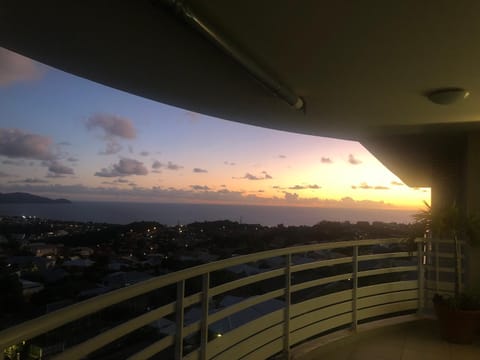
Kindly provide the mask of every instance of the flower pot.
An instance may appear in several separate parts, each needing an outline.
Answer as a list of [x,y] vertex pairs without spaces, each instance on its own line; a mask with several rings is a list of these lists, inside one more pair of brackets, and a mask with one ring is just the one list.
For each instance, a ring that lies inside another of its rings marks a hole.
[[462,310],[453,308],[443,301],[435,302],[434,306],[440,326],[440,330],[442,338],[449,342],[461,344],[471,344],[476,336],[476,331],[478,328],[478,322],[480,318],[480,310]]

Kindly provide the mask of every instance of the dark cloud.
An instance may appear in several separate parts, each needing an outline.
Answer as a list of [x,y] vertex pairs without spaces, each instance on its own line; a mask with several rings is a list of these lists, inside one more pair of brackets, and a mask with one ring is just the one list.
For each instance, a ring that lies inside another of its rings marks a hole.
[[349,154],[348,161],[349,163],[353,165],[357,165],[362,163],[362,161],[356,158],[355,157],[353,154]]
[[11,177],[13,176],[4,172],[0,171],[0,178]]
[[374,190],[388,190],[391,188],[384,186],[376,186],[375,185]]
[[194,168],[193,171],[195,173],[207,173],[209,172],[205,169],[199,168]]
[[331,164],[334,162],[328,157],[322,157],[321,159],[321,163],[327,164]]
[[116,183],[129,183],[129,180],[123,178],[119,178],[113,181]]
[[0,47],[0,87],[5,87],[18,82],[23,82],[35,80],[41,78],[45,71],[36,63],[33,60]]
[[140,155],[143,156],[148,156],[149,154],[149,152],[147,151],[144,151],[140,152]]
[[158,169],[162,167],[163,165],[160,161],[156,160],[155,160],[152,165],[153,170],[154,169]]
[[79,160],[79,159],[74,157],[71,157],[67,158],[67,161],[72,162],[78,162]]
[[316,184],[312,184],[310,185],[295,185],[288,188],[288,189],[293,190],[297,190],[314,189],[318,189],[322,188],[318,185]]
[[40,160],[47,160],[55,158],[51,151],[52,142],[51,138],[40,135],[28,133],[18,129],[0,129],[0,155],[1,155],[11,158],[20,158]]
[[71,143],[66,141],[61,142],[57,143],[57,145],[62,146],[71,146]]
[[278,158],[284,159],[288,157],[286,156],[281,154],[277,156],[279,157]]
[[211,189],[208,186],[194,185],[189,186],[194,190],[199,190],[208,191]]
[[48,171],[49,171],[51,175],[73,175],[75,171],[71,168],[58,162],[59,161],[48,161],[43,163],[43,165],[48,167]]
[[237,164],[234,162],[224,161],[224,164],[227,165],[231,166],[235,166]]
[[167,169],[170,170],[176,171],[182,169],[183,167],[183,166],[176,164],[172,162],[168,161],[167,165],[166,166]]
[[405,185],[401,182],[395,181],[391,181],[391,185],[396,186],[402,186]]
[[127,139],[134,139],[136,136],[136,131],[131,120],[113,115],[109,114],[95,114],[88,119],[86,123],[87,130],[100,129],[103,131],[106,137],[115,137]]
[[149,173],[147,169],[142,162],[133,159],[125,158],[121,158],[117,164],[115,164],[109,168],[104,168],[100,171],[95,173],[94,176],[105,177],[118,177],[134,175],[145,175]]

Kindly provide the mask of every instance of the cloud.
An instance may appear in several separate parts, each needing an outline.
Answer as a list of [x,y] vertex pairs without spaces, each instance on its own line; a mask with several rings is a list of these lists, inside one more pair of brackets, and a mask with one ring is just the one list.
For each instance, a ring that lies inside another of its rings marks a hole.
[[163,165],[160,161],[156,160],[155,160],[152,165],[153,170],[154,169],[158,169],[162,167]]
[[51,138],[40,135],[28,133],[18,129],[0,129],[0,155],[1,155],[11,158],[20,158],[40,160],[49,160],[55,158],[51,151],[52,142]]
[[142,162],[138,161],[134,159],[126,158],[121,158],[118,163],[113,165],[109,168],[104,168],[100,171],[93,175],[101,177],[118,177],[134,175],[147,175],[148,171]]
[[113,115],[109,114],[96,114],[87,119],[86,126],[88,130],[101,129],[104,133],[106,137],[116,137],[126,139],[132,139],[136,138],[136,131],[131,120]]
[[298,201],[299,199],[299,195],[296,193],[285,192],[287,191],[284,192],[284,197],[286,201],[290,202],[294,201]]
[[340,200],[314,197],[302,197],[298,194],[286,191],[280,197],[266,198],[242,191],[234,191],[224,188],[217,190],[196,190],[192,188],[182,189],[172,187],[164,188],[157,186],[147,188],[134,185],[130,187],[119,187],[117,183],[110,182],[108,186],[90,187],[78,184],[69,185],[32,183],[0,184],[0,192],[29,192],[50,197],[61,197],[86,200],[103,200],[108,201],[122,199],[126,201],[155,202],[197,203],[242,204],[282,206],[288,205],[331,208],[386,209],[401,209],[383,201],[361,200],[346,197]]
[[284,159],[288,157],[287,156],[282,154],[281,154],[277,156],[279,157],[278,158]]
[[193,171],[195,173],[207,173],[209,172],[205,169],[199,168],[194,168]]
[[19,166],[23,166],[27,165],[26,161],[24,160],[15,160],[7,159],[2,161],[2,164],[8,165]]
[[260,177],[253,175],[249,173],[247,173],[242,177],[232,177],[235,179],[239,179],[256,180],[264,180],[264,177]]
[[230,166],[234,166],[237,164],[234,162],[224,161],[224,164]]
[[401,182],[395,181],[391,181],[391,182],[390,184],[394,186],[402,186],[405,185]]
[[183,166],[173,163],[169,161],[168,162],[166,166],[168,170],[176,171],[182,169],[183,167]]
[[9,183],[14,184],[44,184],[49,182],[47,181],[42,179],[34,178],[26,178],[22,180],[13,181],[9,181]]
[[123,178],[119,178],[113,181],[116,183],[129,183],[129,180]]
[[104,155],[110,155],[115,154],[121,151],[122,150],[122,146],[120,144],[113,140],[109,140],[111,141],[107,141],[105,150],[104,151],[100,151],[99,154]]
[[320,189],[322,188],[318,185],[316,184],[312,184],[310,185],[295,185],[288,188],[288,189],[293,190],[297,190],[314,189]]
[[327,164],[331,164],[334,162],[328,157],[322,157],[321,159],[321,163]]
[[194,190],[199,190],[208,191],[211,189],[208,186],[194,185],[189,186]]
[[267,180],[272,179],[272,176],[267,173],[266,171],[262,171],[262,175],[258,176],[252,174],[247,172],[243,177],[231,177],[234,179],[245,179],[254,181],[261,180]]
[[36,63],[33,60],[0,47],[0,87],[5,87],[18,82],[25,82],[39,79],[44,75],[44,70]]
[[365,182],[363,182],[359,185],[352,185],[351,188],[353,189],[372,190],[388,190],[391,188],[384,186],[379,185],[375,186],[372,186]]
[[148,156],[149,154],[149,152],[147,151],[144,151],[140,152],[140,155],[143,156]]
[[49,162],[44,162],[44,166],[48,166],[48,171],[49,171],[51,175],[73,175],[75,171],[71,168],[60,163],[56,161],[47,161]]
[[14,176],[7,173],[0,171],[0,178],[10,177]]
[[353,154],[349,154],[348,161],[349,163],[353,165],[357,165],[362,163],[362,161],[356,158],[355,158]]
[[67,158],[67,161],[72,162],[78,162],[79,160],[79,159],[74,157],[71,157]]

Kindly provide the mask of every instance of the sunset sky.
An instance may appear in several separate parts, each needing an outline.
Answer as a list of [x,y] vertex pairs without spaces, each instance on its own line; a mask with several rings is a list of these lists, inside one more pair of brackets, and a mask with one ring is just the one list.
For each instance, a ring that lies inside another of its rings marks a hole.
[[22,191],[53,197],[64,197],[74,200],[108,200],[116,201],[286,205],[333,207],[399,208],[417,209],[430,199],[430,189],[411,189],[406,186],[357,142],[288,133],[250,126],[210,117],[148,100],[100,85],[46,66],[0,48],[0,192]]

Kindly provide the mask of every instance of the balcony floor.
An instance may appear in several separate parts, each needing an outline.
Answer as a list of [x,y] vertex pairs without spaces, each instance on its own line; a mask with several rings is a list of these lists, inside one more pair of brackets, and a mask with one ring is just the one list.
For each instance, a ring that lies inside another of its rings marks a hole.
[[411,322],[365,331],[328,344],[307,353],[293,357],[299,360],[318,360],[322,359],[337,360],[426,360],[480,360],[480,340],[478,336],[475,343],[471,345],[463,345],[451,344],[441,339],[434,320],[419,320]]

